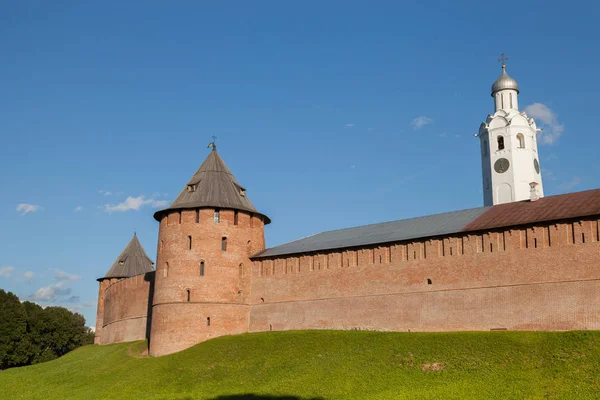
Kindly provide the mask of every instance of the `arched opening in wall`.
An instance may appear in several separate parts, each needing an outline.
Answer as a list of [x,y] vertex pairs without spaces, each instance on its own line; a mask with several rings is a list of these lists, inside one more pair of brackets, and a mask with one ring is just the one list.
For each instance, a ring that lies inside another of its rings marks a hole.
[[165,265],[163,275],[166,278],[168,276],[169,264],[168,262],[165,262]]
[[190,302],[191,298],[191,293],[190,289],[187,289],[186,292],[186,301],[189,302]]
[[211,321],[210,317],[207,317],[206,320],[206,325],[209,326],[211,325]]
[[188,250],[191,250],[192,248],[192,236],[187,236],[187,240]]
[[430,285],[432,284],[432,280],[428,278],[427,280],[427,284]]
[[221,249],[222,251],[226,251],[227,249],[227,237],[222,237],[221,244]]
[[200,276],[204,276],[205,274],[205,263],[204,261],[200,261],[200,267],[199,274]]
[[238,211],[236,211],[238,210],[234,211],[234,225],[238,225]]
[[516,135],[518,142],[518,148],[524,149],[525,147],[525,139],[523,134],[521,133],[520,133]]
[[252,245],[251,240],[248,240],[247,243],[247,250],[248,254],[252,254]]
[[219,224],[220,222],[220,211],[219,209],[215,209],[214,214],[214,222],[215,224]]
[[260,298],[261,302],[264,303],[265,302],[264,298]]
[[504,137],[500,135],[499,135],[497,139],[497,148],[498,150],[502,150],[505,149]]

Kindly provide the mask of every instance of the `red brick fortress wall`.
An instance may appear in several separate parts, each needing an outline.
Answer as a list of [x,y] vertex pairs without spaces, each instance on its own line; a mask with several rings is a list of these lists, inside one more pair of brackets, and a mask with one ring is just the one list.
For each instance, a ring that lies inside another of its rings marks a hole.
[[[223,335],[248,332],[248,300],[251,287],[251,263],[249,256],[264,248],[264,223],[261,216],[241,211],[219,210],[220,221],[215,223],[215,209],[206,208],[197,210],[171,210],[160,219],[155,290],[153,301],[153,314],[150,345],[150,354],[159,356],[182,350],[207,339]],[[223,237],[227,240],[226,250],[221,249]],[[202,261],[204,265],[204,275],[200,271]]]
[[530,330],[600,329],[600,233],[598,217],[485,232],[471,233],[369,247],[255,260],[253,264],[253,279],[249,331],[307,329],[363,329],[405,331],[491,330],[495,329]]
[[146,339],[149,333],[148,318],[149,305],[154,283],[154,271],[129,278],[119,280],[107,287],[104,293],[104,314],[99,344],[104,344],[142,340]]

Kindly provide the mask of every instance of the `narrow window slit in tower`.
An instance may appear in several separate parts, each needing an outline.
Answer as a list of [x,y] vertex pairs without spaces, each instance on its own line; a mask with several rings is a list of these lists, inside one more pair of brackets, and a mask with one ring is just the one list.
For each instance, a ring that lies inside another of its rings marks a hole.
[[534,243],[534,248],[537,248],[537,238],[534,238],[534,242],[533,245]]
[[445,241],[443,238],[441,241],[442,252],[442,256],[445,256]]
[[551,228],[549,225],[547,228],[547,239],[548,247],[552,246],[551,245]]
[[192,248],[192,236],[188,236],[187,238],[188,244],[188,250],[191,250]]
[[505,236],[506,232],[504,230],[502,233],[502,237],[503,251],[506,251],[506,234]]
[[381,264],[383,261],[382,255],[379,255],[379,263]]
[[528,229],[525,229],[525,247],[526,249],[529,248],[529,240]]
[[582,232],[581,234],[582,238],[582,243],[585,244],[585,233]]
[[596,241],[600,241],[600,221],[596,220]]
[[573,222],[571,225],[571,243],[574,244],[575,244],[575,225]]
[[216,209],[215,208],[214,215],[214,222],[215,224],[219,224],[220,222],[220,210]]
[[490,253],[493,252],[493,243],[490,243]]
[[359,250],[355,251],[355,265],[358,266],[358,251]]
[[417,258],[417,254],[415,249],[413,252],[413,259],[416,260]]
[[210,326],[211,324],[211,320],[209,316],[208,318],[207,316],[206,321],[207,326]]
[[198,223],[199,223],[200,217],[200,211],[198,208],[195,213],[195,222]]
[[464,235],[461,239],[461,254],[464,255],[464,247],[465,249],[464,240],[465,240]]
[[484,252],[485,251],[484,240],[484,235],[480,235],[481,252]]
[[168,262],[165,262],[164,275],[165,279],[168,276],[169,264]]
[[227,237],[222,237],[221,245],[221,249],[222,251],[226,251],[227,249]]
[[451,257],[453,254],[453,250],[451,246],[449,249],[449,253]]
[[269,331],[272,331],[272,326],[270,323],[269,327]]
[[200,276],[204,276],[205,274],[205,263],[206,262],[202,261],[200,263],[200,271],[199,269]]
[[178,214],[178,224],[181,224],[182,222],[182,214],[181,210]]
[[234,225],[238,225],[238,211],[236,211],[238,210],[234,211]]
[[188,290],[187,288],[186,293],[187,302],[190,302],[191,298],[191,293],[189,289]]

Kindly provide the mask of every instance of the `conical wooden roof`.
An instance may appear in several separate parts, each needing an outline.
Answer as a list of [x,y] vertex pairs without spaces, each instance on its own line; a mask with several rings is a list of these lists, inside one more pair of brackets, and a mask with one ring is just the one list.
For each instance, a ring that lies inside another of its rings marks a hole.
[[270,219],[263,214],[258,212],[247,197],[245,188],[240,185],[216,150],[212,151],[186,185],[171,205],[167,208],[159,211],[154,214],[155,219],[159,220],[162,213],[167,210],[201,208],[205,207],[240,210],[262,215],[265,219],[266,224],[270,223]]
[[153,263],[144,250],[135,233],[134,236],[110,268],[103,278],[99,278],[98,280],[113,278],[126,278],[145,273],[154,271]]

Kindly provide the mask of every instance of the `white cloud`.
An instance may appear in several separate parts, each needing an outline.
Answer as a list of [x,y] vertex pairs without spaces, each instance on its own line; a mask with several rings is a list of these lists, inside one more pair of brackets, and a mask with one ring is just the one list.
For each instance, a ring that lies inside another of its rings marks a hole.
[[15,269],[13,266],[3,266],[1,267],[0,268],[0,277],[3,277],[10,278]]
[[135,197],[128,196],[125,201],[114,205],[106,204],[102,207],[104,211],[109,213],[116,212],[122,212],[129,211],[133,210],[138,211],[143,207],[149,205],[154,208],[158,208],[167,206],[169,202],[166,200],[157,200],[154,198],[147,198],[143,195]]
[[543,175],[545,180],[556,180],[556,177],[553,171],[543,168],[542,169],[542,175]]
[[82,210],[83,208],[82,206],[78,206],[73,210],[76,212],[78,212]]
[[552,144],[557,141],[564,131],[564,125],[559,122],[556,114],[547,106],[541,103],[535,103],[526,107],[524,111],[529,117],[533,117],[536,121],[544,130],[538,134],[543,144]]
[[[55,270],[54,278],[56,282],[40,288],[28,298],[35,301],[41,301],[45,302],[54,301],[60,298],[64,298],[71,295],[72,289],[66,285],[80,279],[80,276],[75,274],[70,274],[60,270]],[[72,296],[65,301],[72,301],[74,297],[78,296]]]
[[152,204],[152,207],[155,208],[160,208],[165,207],[169,205],[169,201],[167,200],[154,200]]
[[570,191],[576,187],[580,182],[581,184],[581,178],[577,176],[574,176],[571,180],[560,185],[559,188],[563,191]]
[[344,125],[346,126],[344,127],[348,128],[351,128],[355,126],[355,124],[349,123]]
[[110,191],[98,190],[98,193],[104,196],[111,196],[113,193]]
[[23,275],[24,277],[27,281],[31,281],[34,277],[35,276],[34,272],[30,271],[25,271]]
[[25,203],[22,203],[17,205],[16,210],[17,212],[21,212],[21,215],[24,215],[28,213],[32,213],[40,210],[42,208],[38,205],[29,204]]
[[413,126],[413,129],[417,130],[422,128],[425,126],[434,122],[432,118],[425,116],[420,116],[415,118],[411,121],[411,125]]

